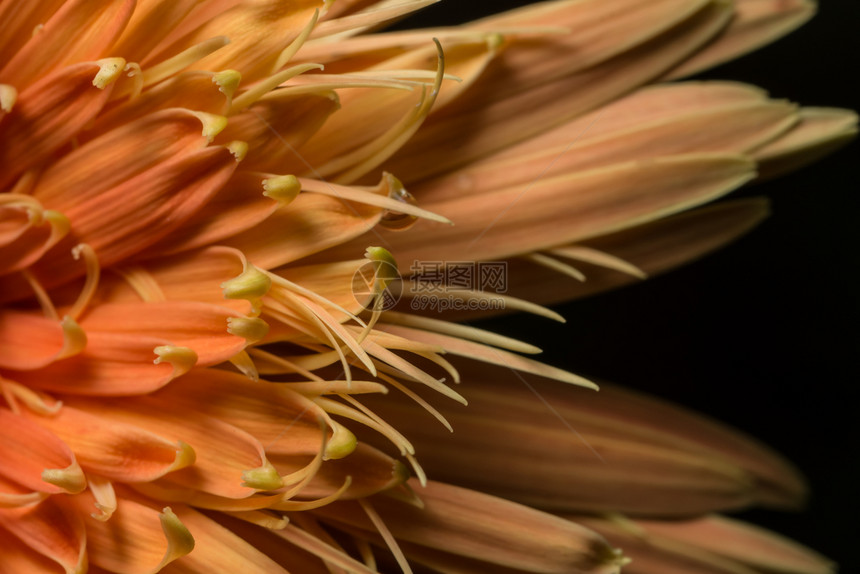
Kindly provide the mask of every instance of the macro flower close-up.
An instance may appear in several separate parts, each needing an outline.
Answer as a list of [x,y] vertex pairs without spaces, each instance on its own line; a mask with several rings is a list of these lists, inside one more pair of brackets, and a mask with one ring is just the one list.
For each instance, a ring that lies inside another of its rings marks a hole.
[[649,280],[735,242],[769,216],[769,201],[746,192],[813,163],[848,143],[857,132],[857,115],[848,109],[794,104],[747,83],[700,77],[704,72],[774,42],[809,21],[817,11],[813,0],[549,0],[487,15],[446,3],[456,26],[410,20],[436,0],[0,0],[0,573],[264,573],[828,574],[837,564],[814,549],[729,514],[752,508],[801,510],[810,493],[801,468],[748,434],[671,402],[603,381],[539,355],[540,328],[515,329],[514,337],[474,320],[518,313],[552,325],[565,321],[554,305]]

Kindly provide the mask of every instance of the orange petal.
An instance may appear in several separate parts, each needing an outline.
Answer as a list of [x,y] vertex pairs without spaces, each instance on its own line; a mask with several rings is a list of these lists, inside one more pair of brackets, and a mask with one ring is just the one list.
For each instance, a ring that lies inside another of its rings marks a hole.
[[86,332],[94,334],[136,335],[142,338],[155,337],[168,341],[170,345],[190,348],[197,354],[199,366],[209,366],[226,361],[241,350],[245,344],[244,339],[228,333],[228,320],[239,315],[219,306],[188,302],[167,302],[132,304],[110,304],[95,306],[82,318],[81,325]]
[[[80,0],[71,0],[64,3],[32,36],[29,40],[0,71],[0,78],[22,90],[39,78],[60,67],[82,61],[93,60],[106,57],[105,51],[121,33],[132,14],[135,4],[135,0],[112,0],[108,1]],[[57,109],[76,110],[74,106],[65,103]]]
[[[228,245],[236,248],[245,253],[249,261],[260,268],[271,269],[327,249],[372,230],[381,215],[381,209],[348,203],[333,198],[314,194],[301,194],[290,205],[280,209],[260,225],[227,241]],[[339,259],[352,260],[361,255],[366,247],[365,242],[362,247],[353,249],[350,255]],[[295,241],[295,237],[301,237],[303,241]],[[287,228],[291,233],[282,233]]]
[[26,370],[39,369],[57,360],[78,354],[87,345],[87,336],[77,323],[69,318],[57,321],[32,313],[26,313],[10,310],[2,310],[0,316],[0,366],[16,370]]
[[58,569],[56,563],[39,552],[21,543],[21,541],[2,528],[0,528],[0,545],[3,549],[3,561],[0,565],[0,574],[15,574],[23,572],[54,572]]
[[0,458],[3,462],[0,474],[31,490],[53,494],[67,492],[77,494],[86,487],[86,480],[70,447],[53,433],[36,423],[4,408],[0,408]]
[[5,145],[0,148],[0,162],[7,167],[0,176],[0,190],[7,186],[28,169],[36,167],[54,152],[64,146],[97,115],[108,100],[112,86],[101,89],[94,87],[93,80],[102,68],[98,62],[76,64],[59,70],[43,78],[19,93],[18,100],[11,112],[7,113],[0,124],[0,138],[16,145]]
[[[50,210],[44,210],[34,201],[35,205],[16,205],[9,203],[0,206],[0,276],[24,269],[36,261],[68,232],[69,226],[68,220],[58,212]],[[13,199],[16,194],[5,194],[5,199]]]
[[322,8],[322,0],[304,0],[287,4],[271,0],[264,0],[256,3],[219,2],[196,6],[189,16],[152,51],[155,55],[142,62],[146,65],[164,59],[164,54],[172,55],[188,47],[216,36],[227,36],[230,40],[230,44],[194,65],[200,69],[237,69],[248,83],[273,73],[281,52],[289,46],[311,19],[316,9]]
[[87,535],[82,518],[72,502],[83,497],[64,498],[57,496],[53,496],[36,505],[17,509],[0,510],[0,527],[4,527],[29,548],[63,567],[68,574],[85,574],[87,561]]
[[[97,252],[101,266],[107,266],[139,252],[180,226],[206,203],[229,178],[238,164],[230,150],[223,147],[199,148],[204,143],[199,135],[192,135],[192,125],[200,129],[193,113],[181,110],[167,110],[94,140],[72,152],[46,172],[34,195],[46,204],[65,212],[71,223],[71,232],[66,241],[87,243]],[[56,247],[50,261],[42,261],[42,272],[48,284],[80,272],[70,269],[62,244]],[[152,154],[139,149],[141,128],[154,127]],[[106,176],[94,182],[89,174],[103,166]],[[205,134],[211,118],[203,118]],[[127,162],[126,157],[139,158],[134,162]],[[172,149],[176,157],[164,155]],[[129,145],[136,151],[126,154]]]
[[120,421],[115,421],[68,406],[64,406],[53,416],[37,416],[25,411],[29,418],[54,433],[69,445],[84,468],[89,472],[94,472],[107,478],[124,482],[140,482],[154,480],[172,471],[194,463],[194,452],[185,444],[170,441],[156,434]]
[[257,491],[278,488],[280,484],[267,488],[253,488],[245,485],[247,472],[265,468],[269,466],[260,443],[248,433],[232,425],[210,416],[184,408],[178,408],[167,398],[161,398],[158,394],[137,398],[133,401],[109,403],[69,398],[66,404],[107,420],[133,425],[162,437],[173,443],[183,442],[191,446],[196,455],[195,464],[175,471],[160,479],[163,483],[213,494],[226,498],[237,499],[249,497]]
[[220,141],[238,140],[248,142],[249,152],[243,165],[243,169],[277,173],[303,173],[310,168],[298,150],[320,127],[339,106],[338,97],[332,92],[313,94],[291,95],[289,90],[276,90],[255,103],[246,110],[232,117]]
[[[88,551],[89,560],[95,566],[113,572],[121,572],[131,574],[146,574],[159,571],[167,564],[191,552],[195,545],[195,539],[186,526],[168,506],[161,513],[149,503],[143,503],[123,493],[117,508],[109,521],[89,520],[87,524],[87,532],[89,540]],[[88,496],[76,497],[75,501],[80,513],[89,512],[93,506],[93,499]]]

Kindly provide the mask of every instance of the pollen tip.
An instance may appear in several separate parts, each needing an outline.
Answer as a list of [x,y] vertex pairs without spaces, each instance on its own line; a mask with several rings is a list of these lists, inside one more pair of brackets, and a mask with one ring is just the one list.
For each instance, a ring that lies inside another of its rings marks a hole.
[[164,507],[160,519],[163,532],[168,543],[168,547],[162,560],[158,567],[154,571],[156,572],[169,563],[176,559],[188,554],[194,549],[195,543],[194,538],[170,507]]
[[262,319],[255,317],[229,317],[227,320],[228,325],[227,330],[229,334],[246,339],[248,344],[253,344],[263,339],[267,334],[269,330],[269,325]]
[[176,458],[170,468],[171,471],[181,469],[193,465],[196,461],[196,453],[191,445],[181,440],[177,442]]
[[234,157],[237,163],[242,161],[247,154],[248,149],[248,145],[246,142],[235,140],[226,145],[226,147],[231,153]]
[[0,110],[6,112],[10,112],[17,100],[17,96],[18,94],[17,89],[10,85],[6,84],[0,84]]
[[291,203],[299,194],[301,190],[301,184],[297,177],[293,175],[286,175],[282,176],[271,177],[266,179],[262,182],[264,190],[263,195],[277,201],[283,205]]
[[63,469],[46,469],[42,471],[41,476],[43,481],[58,487],[70,494],[78,494],[87,488],[87,480],[82,470],[77,461],[73,461],[69,466]]
[[283,480],[273,465],[266,460],[261,467],[254,469],[242,471],[243,486],[262,491],[267,491],[279,489],[284,485]]
[[103,89],[116,80],[125,69],[126,65],[126,61],[122,58],[118,57],[112,57],[99,60],[95,62],[99,67],[99,70],[92,81],[93,85],[99,89]]
[[57,356],[57,359],[63,359],[80,353],[87,346],[87,338],[85,333],[75,320],[69,316],[65,316],[61,322],[61,326],[63,333],[63,347]]
[[251,264],[247,264],[246,268],[240,275],[221,284],[223,294],[226,299],[246,299],[251,300],[258,299],[267,294],[271,286],[271,277]]
[[239,85],[241,80],[241,75],[239,71],[228,69],[216,73],[213,75],[212,82],[218,86],[220,92],[224,94],[228,99],[232,98]]
[[332,424],[333,435],[326,444],[324,455],[324,460],[340,459],[345,457],[353,452],[357,446],[357,439],[351,431],[342,425],[336,424]]
[[158,356],[152,363],[157,364],[164,362],[170,363],[173,368],[173,376],[174,378],[186,373],[197,363],[198,357],[196,352],[190,348],[170,345],[159,346],[154,348],[154,353]]
[[203,126],[202,129],[202,134],[210,143],[214,138],[215,136],[226,128],[228,121],[226,117],[205,112],[194,111],[190,111],[190,113],[200,120]]

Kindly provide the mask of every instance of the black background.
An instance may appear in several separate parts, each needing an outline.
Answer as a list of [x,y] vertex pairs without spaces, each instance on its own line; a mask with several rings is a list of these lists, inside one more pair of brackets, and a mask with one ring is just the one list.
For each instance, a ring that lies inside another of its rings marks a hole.
[[[610,380],[657,394],[710,414],[763,439],[797,463],[808,475],[814,493],[805,512],[790,514],[756,510],[739,515],[797,539],[841,563],[841,573],[860,572],[857,544],[860,518],[857,377],[860,276],[858,272],[858,147],[856,143],[798,173],[736,192],[734,196],[768,195],[773,201],[773,217],[740,241],[694,264],[631,287],[554,308],[568,319],[566,326],[531,317],[507,317],[481,323],[483,327],[516,336],[546,349],[541,360],[599,379]],[[825,0],[814,20],[793,34],[757,52],[701,75],[705,78],[739,80],[762,86],[774,96],[809,105],[860,108],[860,39],[860,3],[855,0]],[[451,2],[436,5],[402,23],[400,27],[453,24],[528,2]]]

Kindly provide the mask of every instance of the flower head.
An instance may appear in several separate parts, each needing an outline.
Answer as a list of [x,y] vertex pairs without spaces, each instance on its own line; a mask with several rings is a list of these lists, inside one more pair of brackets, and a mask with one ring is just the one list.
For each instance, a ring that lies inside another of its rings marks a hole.
[[[393,286],[409,273],[397,261],[495,260],[578,277],[577,260],[607,270],[595,288],[679,264],[731,239],[762,216],[762,204],[749,202],[676,216],[756,178],[815,156],[851,135],[856,117],[841,110],[806,110],[770,99],[750,86],[725,83],[644,84],[679,77],[746,51],[795,27],[812,13],[802,0],[777,6],[697,0],[552,2],[450,29],[379,34],[369,31],[431,2],[297,1],[0,1],[0,192],[0,538],[13,571],[204,572],[385,571],[373,548],[382,545],[405,572],[411,560],[439,571],[615,572],[627,561],[602,535],[555,514],[614,512],[684,516],[762,502],[793,505],[803,494],[801,481],[777,455],[690,418],[690,426],[707,433],[698,443],[678,440],[684,428],[659,428],[645,445],[632,440],[653,422],[639,410],[628,426],[606,424],[629,400],[612,395],[596,412],[600,449],[622,452],[617,474],[557,466],[556,438],[525,408],[498,429],[496,416],[511,404],[479,389],[490,368],[474,374],[477,409],[459,424],[481,427],[455,450],[440,452],[436,438],[419,447],[425,411],[451,426],[421,390],[468,402],[451,384],[475,367],[454,365],[445,353],[586,387],[592,382],[523,356],[536,351],[529,344],[389,306]],[[503,474],[505,445],[530,436],[551,441],[522,453],[539,459],[531,477]],[[416,454],[423,449],[440,478],[454,456],[464,458],[449,480],[490,492],[484,494],[428,480]],[[637,246],[683,239],[683,249],[663,248],[667,258],[627,256]],[[552,311],[520,298],[497,293],[504,306],[557,318]],[[640,467],[674,479],[629,481],[624,469]],[[487,292],[463,288],[450,296],[461,302],[487,301]],[[580,496],[563,498],[570,481],[582,480]],[[413,415],[390,392],[421,406]]]

